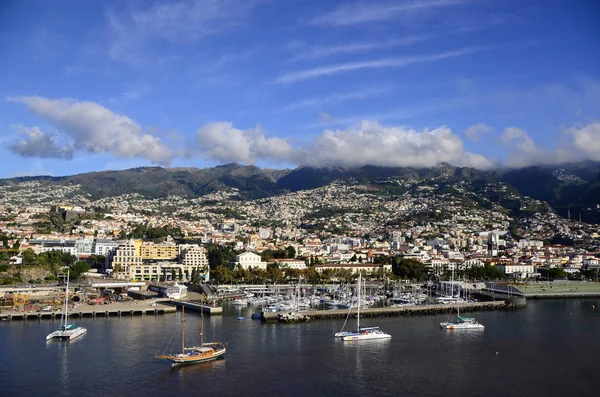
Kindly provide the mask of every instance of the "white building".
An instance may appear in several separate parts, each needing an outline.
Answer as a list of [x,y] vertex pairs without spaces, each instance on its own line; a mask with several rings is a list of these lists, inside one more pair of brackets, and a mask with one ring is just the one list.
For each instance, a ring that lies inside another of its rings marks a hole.
[[121,242],[109,239],[103,239],[97,238],[93,240],[92,250],[92,254],[99,255],[108,256],[110,252],[116,250],[121,244]]
[[267,263],[279,263],[280,267],[283,268],[293,269],[297,269],[301,270],[306,269],[306,265],[305,261],[296,259],[271,259],[267,261],[269,262]]
[[235,260],[235,264],[240,266],[245,269],[253,268],[257,268],[261,269],[266,270],[267,266],[267,262],[262,262],[261,256],[251,252],[245,252],[245,253],[237,255]]
[[119,278],[126,278],[131,279],[130,266],[142,265],[142,258],[137,253],[137,248],[133,240],[130,240],[120,245],[115,251],[109,251],[105,261],[107,269],[111,269],[114,277]]
[[534,268],[533,264],[511,263],[507,263],[503,264],[498,264],[494,266],[507,275],[511,277],[518,278],[526,278],[530,276],[530,275],[534,273]]
[[184,271],[189,268],[190,269],[195,269],[201,272],[204,280],[205,281],[209,280],[210,276],[210,269],[208,260],[206,254],[206,249],[197,245],[190,245],[180,250],[180,262],[184,267]]
[[266,229],[262,228],[260,229],[259,230],[259,238],[262,239],[268,239],[271,237],[271,233],[270,229]]

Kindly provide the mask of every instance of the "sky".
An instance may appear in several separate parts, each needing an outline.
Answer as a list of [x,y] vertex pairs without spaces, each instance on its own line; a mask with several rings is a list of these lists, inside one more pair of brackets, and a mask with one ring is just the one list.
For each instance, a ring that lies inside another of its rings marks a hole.
[[358,1],[268,0],[89,1],[71,0],[3,0],[0,9],[0,178],[31,175],[63,175],[146,166],[203,168],[233,162],[271,168],[293,168],[299,166],[359,166],[364,165],[430,167],[443,163],[486,169],[600,159],[600,3],[593,0],[385,0]]

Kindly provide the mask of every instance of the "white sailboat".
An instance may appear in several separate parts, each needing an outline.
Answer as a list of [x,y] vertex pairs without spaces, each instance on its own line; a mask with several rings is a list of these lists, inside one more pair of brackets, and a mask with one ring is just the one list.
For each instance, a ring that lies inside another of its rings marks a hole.
[[360,315],[361,297],[362,293],[361,288],[362,275],[359,274],[357,289],[358,293],[357,312],[357,330],[353,332],[342,331],[335,334],[334,337],[340,337],[344,341],[350,341],[384,339],[390,339],[392,336],[380,330],[379,327],[370,326],[368,327],[363,326],[362,328],[360,325]]
[[[459,299],[457,302],[457,319],[454,321],[448,321],[440,323],[440,327],[444,329],[452,330],[467,329],[484,329],[484,326],[476,321],[474,318],[468,317],[460,317],[460,295],[459,293]],[[454,285],[452,285],[452,296],[454,296]]]
[[87,329],[83,327],[73,324],[74,323],[68,324],[68,307],[69,273],[67,273],[67,280],[65,292],[65,301],[63,314],[61,320],[61,325],[59,329],[47,335],[46,340],[51,340],[55,339],[64,340],[71,340],[76,338],[86,333]]

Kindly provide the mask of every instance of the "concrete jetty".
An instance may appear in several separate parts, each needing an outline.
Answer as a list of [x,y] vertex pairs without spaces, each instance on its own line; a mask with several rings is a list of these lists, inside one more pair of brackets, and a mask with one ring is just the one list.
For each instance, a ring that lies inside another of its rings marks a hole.
[[[114,303],[106,305],[79,305],[74,308],[70,308],[68,314],[70,318],[83,318],[135,316],[150,315],[163,315],[169,313],[175,313],[177,309],[173,307],[155,303],[147,303]],[[62,311],[58,310],[52,311],[9,311],[0,313],[0,320],[27,320],[58,319],[62,318]]]
[[[389,317],[396,316],[432,315],[444,313],[455,312],[459,306],[461,312],[495,310],[507,310],[517,308],[511,304],[504,301],[492,301],[488,302],[478,302],[472,303],[424,305],[360,309],[361,318]],[[310,316],[312,320],[322,319],[344,319],[348,314],[348,309],[338,310],[310,310],[299,312]],[[281,312],[265,312],[262,319],[267,322],[278,322]],[[354,316],[357,311],[353,310]]]

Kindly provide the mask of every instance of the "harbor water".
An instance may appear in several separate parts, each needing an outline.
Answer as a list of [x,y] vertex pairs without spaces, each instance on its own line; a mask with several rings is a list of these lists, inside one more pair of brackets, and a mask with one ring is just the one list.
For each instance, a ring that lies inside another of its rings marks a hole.
[[[87,334],[75,341],[46,343],[45,336],[60,325],[58,320],[0,322],[0,396],[144,396],[148,395],[261,396],[398,396],[403,395],[426,396],[495,396],[598,396],[600,381],[597,368],[600,351],[600,299],[528,301],[526,308],[513,311],[490,311],[469,313],[486,326],[484,330],[447,331],[440,328],[439,323],[447,319],[448,315],[364,319],[364,325],[376,325],[393,336],[391,340],[348,342],[333,339],[333,334],[341,329],[344,320],[323,320],[297,324],[264,324],[251,318],[252,308],[225,307],[223,316],[205,317],[205,341],[225,341],[229,346],[225,360],[172,367],[169,362],[153,358],[169,345],[174,349],[181,349],[179,327],[180,313],[157,316],[86,318],[75,321],[88,329]],[[186,311],[186,340],[199,336],[200,314]],[[355,327],[355,318],[349,317],[347,328]]]

